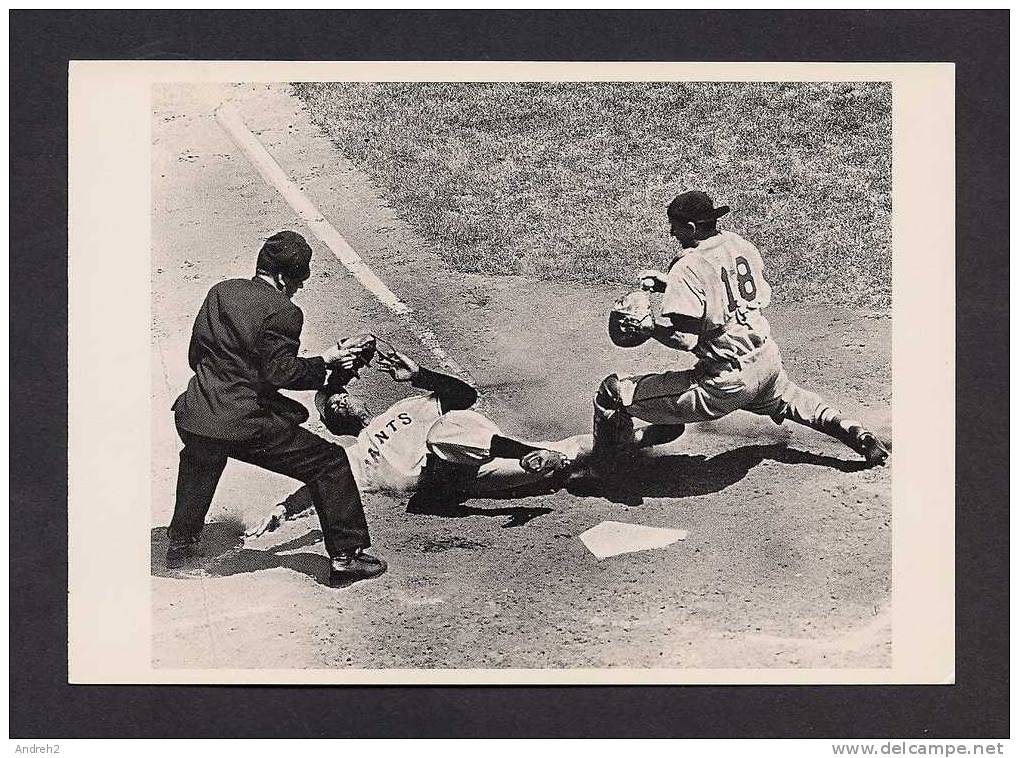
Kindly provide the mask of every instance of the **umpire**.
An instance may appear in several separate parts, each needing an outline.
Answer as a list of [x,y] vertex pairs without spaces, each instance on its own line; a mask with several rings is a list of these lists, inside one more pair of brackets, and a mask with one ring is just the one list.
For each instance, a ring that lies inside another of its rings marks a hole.
[[331,563],[330,584],[337,587],[384,573],[387,563],[363,550],[371,544],[362,504],[344,449],[300,427],[310,416],[303,405],[278,393],[280,389],[317,390],[325,385],[327,367],[352,368],[360,356],[335,344],[318,357],[297,357],[304,313],[290,300],[309,277],[312,251],[305,239],[294,231],[282,231],[269,238],[258,253],[256,275],[250,279],[231,279],[212,286],[195,320],[187,357],[194,374],[185,392],[173,404],[177,429],[184,446],[180,456],[174,514],[168,530],[169,544],[166,559],[168,568],[181,568],[199,555],[200,536],[217,484],[229,457],[296,479],[309,485]]

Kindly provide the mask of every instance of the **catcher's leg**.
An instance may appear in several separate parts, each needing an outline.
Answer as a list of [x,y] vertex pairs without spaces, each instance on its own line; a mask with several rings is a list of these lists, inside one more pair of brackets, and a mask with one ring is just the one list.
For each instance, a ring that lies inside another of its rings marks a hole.
[[627,411],[620,390],[620,382],[617,374],[611,374],[603,380],[594,399],[593,430],[593,447],[589,464],[592,471],[597,475],[605,475],[611,473],[620,454],[633,449],[636,445],[635,441],[633,420]]
[[883,465],[889,456],[889,450],[874,433],[866,429],[857,421],[845,418],[836,410],[815,393],[805,390],[786,378],[783,370],[781,378],[781,391],[775,401],[759,408],[748,409],[770,416],[779,424],[788,419],[838,439],[866,459],[869,465]]
[[679,438],[685,431],[685,424],[652,424],[635,430],[635,438],[637,447],[642,449],[669,443]]

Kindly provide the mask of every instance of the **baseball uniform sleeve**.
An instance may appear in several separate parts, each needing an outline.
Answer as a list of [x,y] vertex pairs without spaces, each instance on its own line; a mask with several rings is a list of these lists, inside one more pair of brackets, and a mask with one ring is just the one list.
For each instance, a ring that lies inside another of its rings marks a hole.
[[443,412],[469,409],[477,401],[478,393],[472,386],[458,378],[422,367],[411,382],[413,387],[434,393],[438,399]]
[[[701,278],[690,263],[681,258],[670,270],[667,277],[666,289],[662,299],[661,314],[676,323],[687,325],[699,324],[706,314],[706,299],[704,287]],[[689,333],[698,333],[698,329]],[[684,328],[685,332],[690,328]]]
[[258,338],[257,348],[261,373],[266,382],[279,389],[314,390],[322,388],[326,379],[326,367],[322,357],[302,358],[297,355],[300,345],[300,336],[303,325],[303,313],[295,306],[270,315],[264,323]]

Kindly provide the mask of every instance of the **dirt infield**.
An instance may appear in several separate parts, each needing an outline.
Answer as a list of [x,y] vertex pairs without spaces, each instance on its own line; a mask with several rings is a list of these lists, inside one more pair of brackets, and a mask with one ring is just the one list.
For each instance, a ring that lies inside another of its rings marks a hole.
[[[813,432],[742,414],[711,425],[695,425],[602,497],[558,491],[512,500],[474,500],[453,518],[407,514],[405,501],[370,494],[364,499],[376,548],[391,564],[386,576],[339,592],[322,584],[328,567],[315,519],[298,519],[271,536],[241,545],[242,525],[256,523],[295,483],[233,461],[227,467],[205,531],[208,557],[199,573],[171,575],[160,565],[172,504],[178,445],[168,407],[187,382],[186,346],[192,320],[208,288],[222,278],[250,275],[260,239],[286,227],[306,232],[295,213],[269,188],[216,124],[211,112],[225,97],[232,101],[267,149],[383,280],[419,314],[451,354],[480,380],[487,412],[509,433],[536,439],[558,438],[590,429],[590,396],[605,373],[682,365],[652,345],[633,350],[615,349],[604,335],[604,312],[620,288],[457,273],[381,201],[377,193],[316,127],[284,85],[157,88],[154,95],[152,257],[153,307],[153,660],[156,667],[201,668],[883,667],[891,664],[891,469],[863,470],[851,452]],[[887,436],[891,431],[891,322],[885,313],[775,304],[768,313],[790,375]],[[395,317],[366,294],[321,243],[309,238],[315,250],[312,279],[296,299],[305,314],[304,346],[311,350],[347,333],[370,330],[422,357]],[[597,561],[576,535],[605,519],[690,530],[688,538],[667,548]],[[399,389],[369,373],[361,387],[379,410],[401,395]]]

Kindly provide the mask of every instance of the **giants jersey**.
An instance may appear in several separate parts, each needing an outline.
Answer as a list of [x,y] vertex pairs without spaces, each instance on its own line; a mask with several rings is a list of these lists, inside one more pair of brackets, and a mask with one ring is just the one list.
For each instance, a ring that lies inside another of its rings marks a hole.
[[355,443],[346,449],[354,477],[360,491],[380,491],[402,492],[413,490],[417,485],[425,464],[427,435],[432,426],[442,415],[441,405],[435,394],[430,393],[402,399],[374,418],[359,435]]
[[661,309],[662,316],[672,315],[696,319],[701,325],[698,342],[693,351],[700,360],[733,368],[739,367],[739,359],[762,345],[770,334],[770,326],[760,311],[770,303],[771,289],[763,275],[763,263],[759,250],[735,233],[724,231],[703,241],[675,261],[669,271]]

